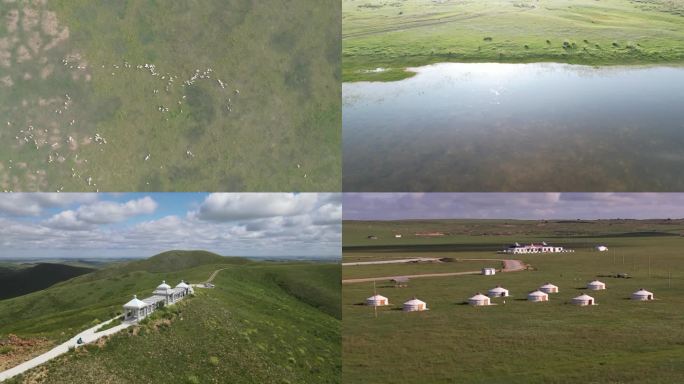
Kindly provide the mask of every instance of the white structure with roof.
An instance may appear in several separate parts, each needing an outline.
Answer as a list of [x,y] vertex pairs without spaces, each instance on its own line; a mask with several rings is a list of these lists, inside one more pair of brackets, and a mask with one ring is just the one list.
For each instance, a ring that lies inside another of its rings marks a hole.
[[496,269],[494,268],[483,268],[481,274],[487,276],[495,275],[496,273]]
[[595,280],[587,284],[587,289],[592,290],[604,290],[607,288],[606,287],[605,283]]
[[476,295],[468,299],[468,303],[471,305],[476,306],[487,306],[491,304],[490,298],[480,293],[477,293]]
[[588,295],[584,294],[583,295],[576,297],[572,299],[572,303],[576,305],[583,306],[587,306],[596,305],[595,300],[594,298]]
[[608,251],[608,247],[601,245],[597,246],[596,245],[595,249],[600,252],[603,252]]
[[563,247],[559,246],[551,246],[544,242],[540,244],[530,243],[532,244],[522,245],[516,242],[500,252],[502,253],[515,254],[538,253],[554,253],[573,252],[573,250],[564,249]]
[[537,302],[541,302],[548,301],[548,294],[539,290],[537,290],[530,293],[529,293],[527,297],[528,301]]
[[556,286],[548,282],[540,287],[539,286],[539,291],[549,294],[550,293],[557,293],[559,292],[559,288]]
[[414,297],[414,298],[408,301],[403,304],[403,311],[406,312],[419,311],[423,311],[428,310],[426,303]]
[[496,287],[489,290],[488,292],[488,296],[492,298],[497,297],[508,297],[509,295],[509,291],[499,285],[496,286]]
[[633,293],[631,297],[632,300],[643,301],[645,301],[654,300],[654,296],[652,292],[647,291],[642,288],[641,289]]
[[156,310],[168,305],[172,305],[186,297],[188,295],[194,293],[193,288],[182,280],[175,288],[171,288],[164,280],[153,292],[153,295],[140,301],[135,294],[133,299],[124,305],[124,316],[125,320],[142,320]]
[[388,298],[377,294],[373,296],[366,299],[366,304],[370,306],[385,306],[389,305]]

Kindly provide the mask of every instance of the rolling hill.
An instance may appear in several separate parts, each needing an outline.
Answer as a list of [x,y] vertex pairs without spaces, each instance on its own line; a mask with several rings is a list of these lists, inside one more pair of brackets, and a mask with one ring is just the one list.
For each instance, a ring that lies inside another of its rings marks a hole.
[[241,258],[223,257],[203,251],[169,251],[148,259],[110,267],[54,286],[46,290],[0,302],[0,339],[11,333],[27,339],[46,338],[55,343],[120,312],[123,305],[133,293],[146,298],[162,279],[174,284],[182,279],[194,283],[205,281],[215,270],[221,270],[214,279],[215,289],[196,288],[196,296],[157,313],[140,324],[97,344],[71,352],[13,379],[8,383],[117,382],[223,382],[227,379],[235,383],[338,383],[341,366],[340,335],[340,265],[323,263],[253,262]]

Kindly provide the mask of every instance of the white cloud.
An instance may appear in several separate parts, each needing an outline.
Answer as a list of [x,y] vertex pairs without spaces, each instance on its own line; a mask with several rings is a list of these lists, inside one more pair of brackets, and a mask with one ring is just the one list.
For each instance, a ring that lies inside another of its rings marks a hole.
[[157,204],[151,197],[145,197],[137,200],[133,200],[123,203],[119,203],[108,201],[102,201],[87,205],[83,205],[75,210],[67,210],[56,214],[43,222],[44,225],[55,229],[76,230],[84,230],[97,225],[121,222],[131,217],[140,215],[153,213],[157,209]]
[[123,221],[130,217],[145,214],[153,214],[157,207],[157,203],[151,197],[147,196],[137,200],[132,200],[125,203],[118,203],[107,201],[98,202],[94,204],[81,206],[78,210],[77,213],[79,219],[89,223],[100,224],[114,223]]
[[0,214],[5,214],[15,216],[37,216],[44,212],[45,209],[57,207],[61,207],[76,203],[87,203],[97,201],[97,194],[87,193],[5,193],[0,200]]
[[215,193],[208,196],[193,215],[202,220],[219,221],[234,221],[281,216],[291,216],[304,214],[315,208],[318,198],[317,194],[311,193],[296,194],[292,193]]
[[[208,196],[199,206],[188,200],[186,207],[194,207],[191,212],[167,209],[174,214],[139,222],[132,217],[155,212],[159,204],[151,197],[133,199],[126,202],[104,201],[109,195],[100,195],[100,201],[67,209],[55,214],[45,212],[37,217],[0,217],[0,242],[6,254],[67,254],[71,257],[106,255],[113,256],[134,256],[149,255],[169,249],[203,249],[226,255],[241,256],[339,256],[341,249],[341,199],[339,194],[231,194],[230,198],[218,194]],[[157,199],[177,204],[183,199]]]

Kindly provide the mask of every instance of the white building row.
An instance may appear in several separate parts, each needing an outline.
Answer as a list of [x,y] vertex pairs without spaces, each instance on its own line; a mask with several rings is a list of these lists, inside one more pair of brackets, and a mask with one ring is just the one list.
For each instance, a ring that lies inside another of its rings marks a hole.
[[516,242],[516,243],[511,245],[507,248],[501,251],[502,253],[513,254],[541,253],[553,253],[574,252],[573,250],[565,249],[560,246],[551,246],[544,242],[540,244],[530,243],[532,244],[522,245]]
[[132,300],[123,305],[124,311],[124,316],[125,320],[141,320],[148,316],[156,310],[165,306],[171,305],[181,300],[190,294],[194,293],[193,288],[182,280],[175,288],[171,288],[164,280],[153,292],[153,295],[140,301],[135,294]]

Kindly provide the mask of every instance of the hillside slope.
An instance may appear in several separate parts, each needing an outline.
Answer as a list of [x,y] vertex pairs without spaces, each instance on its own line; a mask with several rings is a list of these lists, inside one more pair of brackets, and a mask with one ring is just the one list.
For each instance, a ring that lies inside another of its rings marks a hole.
[[[198,289],[197,297],[189,299],[175,308],[171,307],[168,314],[123,334],[116,335],[103,346],[93,346],[77,353],[71,353],[10,382],[62,383],[67,382],[147,382],[152,383],[193,382],[272,383],[338,383],[340,364],[340,319],[317,308],[326,307],[331,300],[337,307],[335,311],[339,314],[339,292],[333,298],[317,289],[315,279],[305,299],[292,295],[290,290],[282,287],[298,284],[302,290],[306,288],[305,278],[317,277],[321,283],[331,276],[338,276],[327,285],[339,285],[339,267],[335,265],[289,265],[237,267],[222,271],[215,280],[217,288],[206,290]],[[174,317],[173,310],[180,311]]]
[[19,296],[44,289],[60,282],[82,275],[93,272],[95,269],[60,264],[46,263],[41,263],[25,268],[0,267],[0,300]]
[[[169,309],[127,333],[116,335],[101,346],[90,346],[85,349],[70,353],[9,381],[10,383],[119,382],[179,382],[286,383],[338,383],[341,364],[340,355],[340,269],[338,264],[247,262],[224,257],[233,263],[198,265],[192,268],[163,274],[139,270],[91,281],[72,281],[49,289],[31,299],[38,304],[33,323],[27,315],[15,326],[0,326],[0,335],[12,328],[21,336],[46,335],[58,340],[65,327],[79,328],[91,323],[93,317],[107,311],[116,312],[131,293],[149,295],[162,277],[172,282],[184,278],[194,282],[203,281],[215,269],[223,269],[215,278],[216,289],[197,289],[197,295]],[[85,287],[99,299],[86,299],[87,294],[79,295],[79,300],[63,300],[64,309],[58,308],[59,296],[76,296]],[[153,270],[177,257],[193,257],[193,252],[182,256],[172,254],[156,256],[158,262],[148,265]],[[13,302],[26,310],[29,301],[17,299],[0,302],[0,318],[5,317],[3,309],[12,308],[6,302]],[[74,301],[86,301],[87,305],[77,305]],[[148,263],[135,262],[135,268]],[[210,262],[218,259],[207,257]]]

